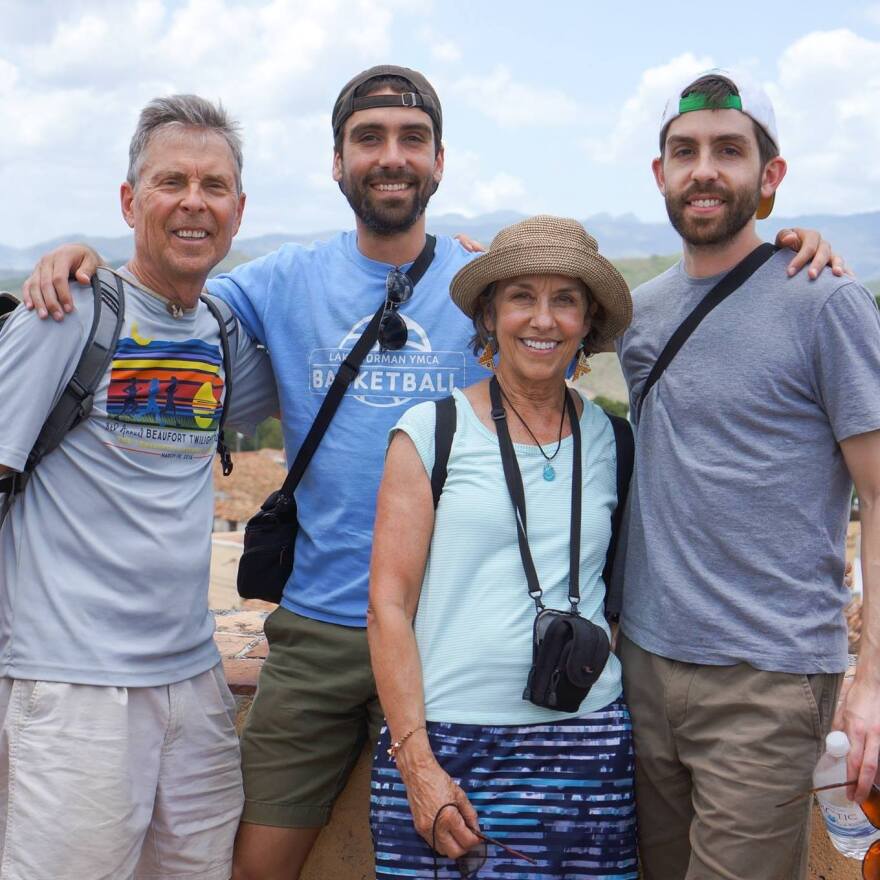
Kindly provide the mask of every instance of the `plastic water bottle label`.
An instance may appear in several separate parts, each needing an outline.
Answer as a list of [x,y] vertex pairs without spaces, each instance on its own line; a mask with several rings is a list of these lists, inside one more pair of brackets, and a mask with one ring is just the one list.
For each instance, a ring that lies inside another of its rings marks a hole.
[[876,834],[877,831],[858,807],[854,810],[852,805],[848,807],[820,802],[820,807],[826,822],[830,834],[846,838],[857,838]]

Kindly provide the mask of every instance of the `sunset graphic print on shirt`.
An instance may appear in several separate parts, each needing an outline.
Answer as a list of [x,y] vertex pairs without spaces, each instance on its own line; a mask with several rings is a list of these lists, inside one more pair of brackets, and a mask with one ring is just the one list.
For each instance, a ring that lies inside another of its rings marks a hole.
[[137,325],[132,324],[131,336],[119,339],[112,363],[107,399],[107,428],[114,436],[111,445],[177,457],[203,457],[212,454],[223,405],[222,353],[219,347],[198,339],[174,340],[145,339],[139,335]]

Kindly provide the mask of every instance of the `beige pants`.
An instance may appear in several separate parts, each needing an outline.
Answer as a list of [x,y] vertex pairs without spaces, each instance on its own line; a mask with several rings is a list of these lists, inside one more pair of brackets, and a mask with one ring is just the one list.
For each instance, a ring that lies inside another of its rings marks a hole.
[[214,669],[175,684],[155,687],[125,688],[0,678],[0,878],[7,880],[229,880],[233,841],[243,801],[237,737],[233,725],[234,705],[219,664]]
[[778,810],[775,805],[808,788],[832,717],[841,676],[836,674],[800,675],[760,671],[748,665],[706,666],[669,660],[645,651],[621,635],[618,651],[623,665],[624,692],[632,715],[636,758],[636,799],[643,878],[651,880],[802,880],[807,867],[810,800]]

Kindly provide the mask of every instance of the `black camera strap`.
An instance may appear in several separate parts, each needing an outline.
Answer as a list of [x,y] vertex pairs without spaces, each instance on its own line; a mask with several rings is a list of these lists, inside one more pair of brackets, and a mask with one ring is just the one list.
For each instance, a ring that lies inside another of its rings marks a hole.
[[670,338],[652,368],[641,390],[637,407],[637,421],[640,421],[643,405],[648,394],[684,344],[707,315],[746,282],[779,248],[767,243],[762,243],[751,252],[716,283],[685,318]]
[[[301,446],[279,491],[281,495],[291,498],[333,418],[349,386],[357,376],[363,360],[377,342],[379,327],[386,304],[384,299],[348,355],[341,364],[308,433]],[[428,234],[422,250],[406,274],[415,287],[433,261],[436,245],[436,237]]]
[[[543,594],[529,546],[527,534],[527,517],[524,487],[514,447],[510,435],[498,380],[494,375],[489,384],[492,417],[495,422],[505,479],[514,509],[515,515],[519,548],[530,596],[535,603],[538,612],[544,610],[542,599]],[[580,426],[571,390],[566,390],[565,404],[569,417],[573,442],[572,467],[569,597],[572,613],[578,614],[581,518],[582,479]]]

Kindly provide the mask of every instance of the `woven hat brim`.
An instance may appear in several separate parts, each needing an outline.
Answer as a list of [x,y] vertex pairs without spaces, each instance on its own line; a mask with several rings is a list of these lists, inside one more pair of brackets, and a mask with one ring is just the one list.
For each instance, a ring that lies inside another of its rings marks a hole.
[[604,319],[593,325],[603,341],[610,341],[620,336],[632,320],[632,299],[626,282],[616,268],[600,254],[563,245],[547,244],[531,247],[516,244],[489,250],[458,270],[452,281],[449,293],[454,302],[468,317],[473,318],[477,297],[493,282],[529,275],[543,275],[556,274],[580,279],[588,286],[592,298],[604,307]]

